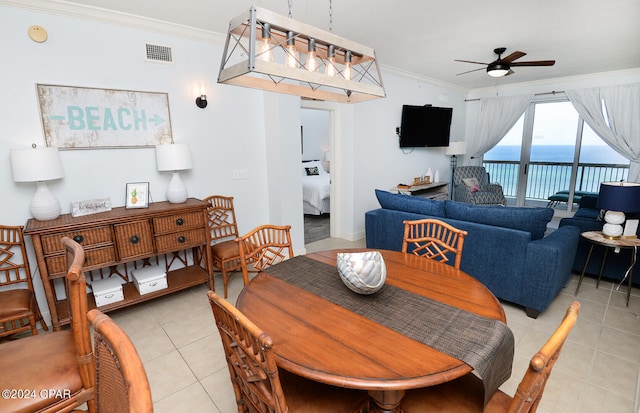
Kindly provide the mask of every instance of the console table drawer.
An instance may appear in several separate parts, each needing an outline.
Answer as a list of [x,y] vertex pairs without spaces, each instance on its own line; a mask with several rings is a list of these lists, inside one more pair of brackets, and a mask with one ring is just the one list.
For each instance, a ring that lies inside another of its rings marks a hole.
[[179,250],[194,246],[201,245],[207,242],[205,238],[206,236],[202,228],[196,229],[169,234],[156,237],[156,245],[158,254],[176,251]]
[[154,234],[162,234],[170,232],[182,231],[186,229],[203,227],[205,226],[203,212],[193,212],[191,213],[186,213],[163,217],[154,218],[153,220]]
[[124,260],[137,257],[153,255],[153,238],[149,221],[145,220],[130,223],[114,225],[115,234],[117,245],[118,253],[120,260]]
[[64,251],[63,245],[60,240],[63,237],[67,237],[77,242],[85,248],[98,244],[111,243],[113,242],[112,230],[110,226],[103,226],[80,231],[74,231],[63,233],[59,233],[51,235],[42,236],[42,247],[45,254],[52,254],[65,252]]
[[[83,267],[86,270],[97,267],[102,267],[112,265],[117,262],[115,250],[112,244],[108,246],[85,250],[85,263]],[[56,255],[45,258],[48,273],[52,276],[59,275],[65,275],[67,271],[66,257],[65,253],[60,255]]]

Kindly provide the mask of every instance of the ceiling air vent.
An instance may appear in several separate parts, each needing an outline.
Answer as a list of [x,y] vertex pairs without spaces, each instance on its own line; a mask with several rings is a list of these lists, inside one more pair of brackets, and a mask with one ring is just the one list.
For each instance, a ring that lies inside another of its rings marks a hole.
[[145,44],[146,50],[146,54],[145,61],[164,63],[173,63],[173,56],[171,47],[166,46],[150,44]]

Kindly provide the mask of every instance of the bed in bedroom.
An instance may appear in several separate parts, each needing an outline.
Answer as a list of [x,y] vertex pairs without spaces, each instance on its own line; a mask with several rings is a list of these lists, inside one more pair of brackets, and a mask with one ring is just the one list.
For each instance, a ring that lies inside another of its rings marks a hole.
[[319,159],[311,161],[302,161],[302,168],[303,196],[303,214],[318,215],[330,213],[330,174],[325,171]]

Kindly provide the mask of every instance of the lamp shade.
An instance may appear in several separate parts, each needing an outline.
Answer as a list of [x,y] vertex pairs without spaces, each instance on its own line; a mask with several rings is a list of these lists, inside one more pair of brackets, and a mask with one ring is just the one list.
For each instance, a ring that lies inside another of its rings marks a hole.
[[156,146],[156,158],[158,171],[170,171],[187,170],[192,168],[192,159],[189,145],[185,144],[164,144]]
[[445,153],[447,155],[462,155],[466,154],[466,142],[462,141],[458,141],[454,142],[450,142],[448,147],[446,148]]
[[601,209],[629,213],[640,212],[640,183],[622,182],[602,182],[600,186],[597,207]]
[[48,147],[40,148],[32,147],[34,148],[16,149],[11,150],[11,163],[14,182],[33,182],[53,180],[62,178],[64,174],[62,165],[57,147]]

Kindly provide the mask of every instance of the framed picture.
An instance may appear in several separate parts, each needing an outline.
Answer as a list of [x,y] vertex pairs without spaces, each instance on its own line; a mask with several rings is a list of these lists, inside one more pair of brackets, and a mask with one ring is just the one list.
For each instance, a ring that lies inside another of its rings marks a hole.
[[46,146],[56,146],[60,149],[89,149],[151,147],[160,144],[173,142],[168,97],[168,93],[94,88],[84,87],[37,84],[37,94]]
[[126,199],[125,208],[147,208],[149,205],[149,182],[136,182],[134,183],[126,183]]

